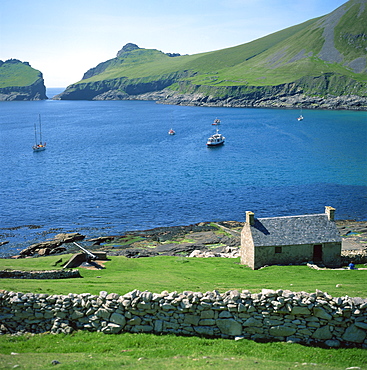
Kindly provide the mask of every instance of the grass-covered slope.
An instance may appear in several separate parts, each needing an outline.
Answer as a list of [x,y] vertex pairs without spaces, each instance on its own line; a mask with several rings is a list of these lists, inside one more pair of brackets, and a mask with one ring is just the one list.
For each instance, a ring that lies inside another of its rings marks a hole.
[[47,99],[45,92],[44,80],[41,72],[33,68],[26,62],[22,62],[15,59],[11,59],[4,62],[0,60],[0,100],[38,100]]
[[258,100],[268,96],[304,94],[320,96],[337,95],[352,95],[367,97],[366,85],[367,81],[367,0],[350,0],[330,14],[297,25],[242,45],[221,50],[198,54],[172,57],[160,51],[135,47],[129,47],[119,52],[117,57],[101,64],[87,72],[82,80],[70,86],[59,98],[66,99],[117,99],[157,91],[168,88],[181,94],[190,94],[199,93],[201,97],[247,99]]

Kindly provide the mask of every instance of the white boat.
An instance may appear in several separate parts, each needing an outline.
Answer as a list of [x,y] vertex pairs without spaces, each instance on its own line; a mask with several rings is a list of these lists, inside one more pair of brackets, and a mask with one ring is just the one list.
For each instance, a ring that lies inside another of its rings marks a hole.
[[221,119],[216,118],[212,124],[213,125],[219,125],[221,121],[219,120]]
[[216,129],[216,133],[209,137],[206,145],[209,147],[219,146],[223,144],[224,144],[225,138],[222,134],[219,133],[219,129]]
[[302,109],[301,107],[300,115],[297,119],[298,121],[302,121],[304,118],[302,114]]
[[35,132],[35,145],[32,147],[34,152],[44,151],[46,149],[46,145],[45,141],[43,144],[42,139],[41,120],[40,114],[39,117],[39,142],[38,140],[37,133],[37,129],[36,122],[34,126]]
[[168,132],[169,135],[175,135],[175,131],[171,128]]

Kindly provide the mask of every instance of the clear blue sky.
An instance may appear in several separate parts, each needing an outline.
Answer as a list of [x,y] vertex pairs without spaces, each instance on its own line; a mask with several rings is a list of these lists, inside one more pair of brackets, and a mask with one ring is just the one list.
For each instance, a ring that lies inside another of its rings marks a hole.
[[31,66],[43,72],[46,87],[64,87],[80,80],[85,72],[99,63],[115,57],[117,52],[127,43],[134,43],[143,48],[152,48],[167,52],[174,52],[182,54],[193,54],[221,49],[242,44],[283,29],[329,13],[347,1],[344,0],[144,0],[0,0],[0,61],[13,58],[29,62]]

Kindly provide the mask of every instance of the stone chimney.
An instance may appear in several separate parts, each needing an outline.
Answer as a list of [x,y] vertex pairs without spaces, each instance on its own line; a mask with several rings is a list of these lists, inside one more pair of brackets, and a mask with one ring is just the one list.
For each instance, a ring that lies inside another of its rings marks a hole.
[[327,216],[330,221],[334,221],[335,210],[336,209],[330,206],[326,206],[325,208],[325,212]]
[[246,211],[246,223],[248,223],[250,225],[254,225],[255,221],[254,217],[254,213],[250,211]]

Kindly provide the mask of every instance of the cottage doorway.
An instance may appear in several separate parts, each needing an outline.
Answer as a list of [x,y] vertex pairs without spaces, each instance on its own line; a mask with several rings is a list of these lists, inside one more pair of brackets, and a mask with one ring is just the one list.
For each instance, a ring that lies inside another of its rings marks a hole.
[[317,263],[318,262],[322,262],[322,244],[317,244],[313,246],[313,262]]

